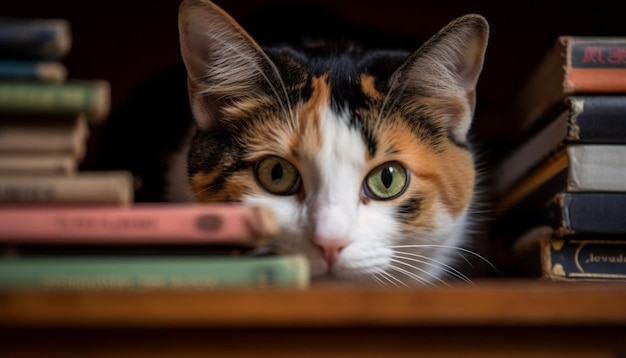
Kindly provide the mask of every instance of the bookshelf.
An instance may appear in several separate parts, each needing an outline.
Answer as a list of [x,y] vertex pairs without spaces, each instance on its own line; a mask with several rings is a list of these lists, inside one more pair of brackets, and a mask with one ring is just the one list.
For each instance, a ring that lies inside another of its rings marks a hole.
[[274,289],[260,290],[168,291],[0,291],[0,342],[8,357],[36,357],[44,353],[48,357],[74,357],[90,351],[89,357],[196,357],[200,356],[309,357],[413,357],[417,356],[542,357],[619,357],[626,353],[626,284],[605,282],[558,283],[526,279],[476,280],[474,285],[461,284],[437,288],[391,289],[320,285],[301,290]]

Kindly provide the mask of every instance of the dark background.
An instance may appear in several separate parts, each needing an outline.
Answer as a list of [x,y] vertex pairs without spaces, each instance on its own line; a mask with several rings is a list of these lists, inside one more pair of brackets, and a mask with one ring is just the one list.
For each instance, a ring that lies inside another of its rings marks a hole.
[[[515,136],[518,122],[511,108],[517,93],[532,69],[560,34],[594,36],[626,35],[622,12],[605,2],[597,3],[588,2],[577,5],[568,1],[463,1],[443,0],[419,1],[399,0],[377,1],[302,0],[282,1],[260,0],[215,0],[218,4],[255,34],[263,35],[267,33],[291,34],[294,26],[332,29],[332,24],[315,9],[346,19],[356,29],[365,28],[419,43],[425,40],[454,18],[472,12],[484,15],[490,23],[491,35],[483,72],[478,87],[478,101],[474,125],[474,133],[479,142],[487,168],[497,161]],[[177,21],[179,0],[118,0],[77,2],[73,0],[47,1],[6,1],[0,5],[0,16],[47,17],[64,17],[72,24],[73,44],[71,52],[63,61],[67,66],[70,78],[106,78],[112,83],[112,98],[111,127],[117,132],[122,131],[129,116],[142,117],[130,140],[128,136],[105,148],[116,153],[113,157],[123,161],[129,150],[150,153],[151,140],[166,141],[175,133],[159,130],[165,126],[166,117],[177,116],[181,105],[185,105],[184,72],[181,73]],[[85,166],[95,165],[114,166],[111,161],[95,160],[104,127],[94,129],[91,148]]]

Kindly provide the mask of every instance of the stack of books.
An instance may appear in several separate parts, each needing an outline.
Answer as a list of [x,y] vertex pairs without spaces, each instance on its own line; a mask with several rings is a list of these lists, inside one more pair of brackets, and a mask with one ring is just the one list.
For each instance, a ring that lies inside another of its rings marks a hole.
[[277,233],[278,228],[272,212],[268,208],[231,203],[214,204],[168,203],[138,203],[130,206],[120,207],[103,205],[51,207],[0,207],[0,246],[3,251],[0,260],[0,289],[42,288],[47,289],[186,289],[307,287],[310,279],[308,262],[302,255],[280,255],[266,249],[267,240]]
[[279,255],[266,248],[267,240],[277,233],[278,228],[270,209],[236,204],[166,203],[135,203],[133,176],[129,171],[81,171],[80,165],[87,152],[90,130],[107,119],[110,109],[110,83],[101,79],[68,79],[62,60],[70,51],[72,39],[69,23],[63,19],[18,19],[0,18],[0,289],[42,288],[47,289],[212,289],[221,287],[306,287],[309,282],[309,266],[302,255]]
[[46,19],[0,18],[0,203],[77,204],[81,203],[126,205],[133,202],[134,191],[132,175],[128,171],[88,172],[78,170],[87,152],[90,132],[93,126],[101,124],[108,116],[110,109],[110,82],[102,79],[68,79],[67,71],[62,61],[70,52],[72,44],[71,26],[67,20],[58,18]]
[[510,260],[514,271],[537,275],[552,280],[626,280],[626,38],[600,37],[561,36],[540,63],[519,95],[518,112],[521,116],[522,134],[514,149],[496,167],[493,178],[497,217],[493,226],[494,235],[504,241],[512,254]]

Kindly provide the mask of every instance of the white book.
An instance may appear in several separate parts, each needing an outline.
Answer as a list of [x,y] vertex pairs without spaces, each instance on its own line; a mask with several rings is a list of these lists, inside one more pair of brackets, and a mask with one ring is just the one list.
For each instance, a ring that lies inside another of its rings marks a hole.
[[26,153],[10,154],[0,153],[0,175],[67,175],[76,172],[78,163],[73,154],[34,154]]
[[529,198],[534,202],[541,204],[562,192],[626,192],[626,145],[612,144],[569,144],[547,160],[540,166],[536,168],[520,182],[514,186],[499,200],[498,205],[499,210],[506,210]]
[[50,122],[40,121],[4,121],[0,123],[0,154],[11,153],[11,154],[22,153],[40,153],[44,154],[57,153],[72,154],[79,160],[83,159],[86,153],[87,142],[90,134],[89,124],[84,116],[79,116],[74,119],[69,121]]
[[0,203],[11,203],[15,204],[26,203],[53,204],[106,204],[127,205],[132,203],[134,198],[134,179],[132,173],[125,171],[79,171],[73,174],[65,176],[53,175],[40,175],[36,176],[22,175],[0,175]]

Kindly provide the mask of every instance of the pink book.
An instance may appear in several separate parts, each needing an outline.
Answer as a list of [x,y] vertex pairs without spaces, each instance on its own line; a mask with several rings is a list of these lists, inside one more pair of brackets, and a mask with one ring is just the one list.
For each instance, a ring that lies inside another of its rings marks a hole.
[[0,243],[31,244],[146,244],[234,244],[255,245],[277,232],[277,225],[271,212],[268,208],[225,203],[139,203],[131,206],[61,206],[57,207],[41,206],[0,206]]

